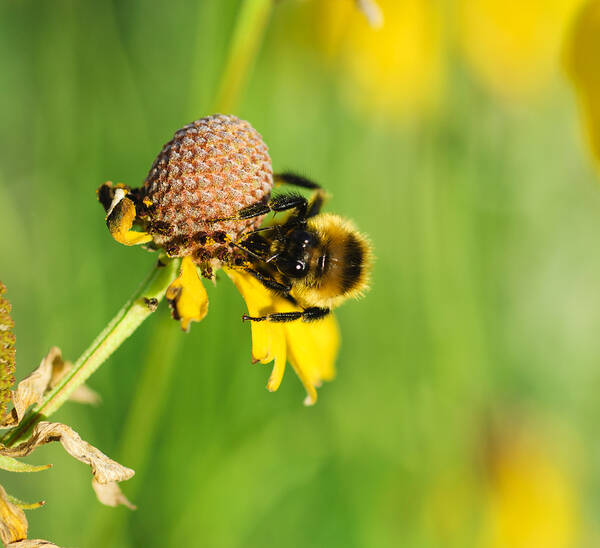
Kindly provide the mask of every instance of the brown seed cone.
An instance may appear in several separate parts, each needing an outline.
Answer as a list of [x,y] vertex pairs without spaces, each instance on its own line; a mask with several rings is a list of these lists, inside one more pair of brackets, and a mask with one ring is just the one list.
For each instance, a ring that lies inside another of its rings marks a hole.
[[214,115],[193,122],[176,132],[172,140],[165,144],[153,165],[138,196],[141,210],[139,217],[157,246],[163,247],[170,256],[177,257],[193,255],[197,262],[222,259],[224,251],[222,236],[224,232],[236,240],[245,230],[259,227],[262,217],[239,221],[207,223],[206,220],[233,216],[241,208],[268,199],[273,185],[272,167],[267,147],[259,134],[249,123],[231,115]]
[[14,323],[10,315],[11,306],[8,300],[2,297],[6,289],[4,285],[0,281],[0,418],[4,417],[6,413],[8,403],[11,397],[10,390],[15,381],[14,375],[15,367],[15,337],[12,331]]

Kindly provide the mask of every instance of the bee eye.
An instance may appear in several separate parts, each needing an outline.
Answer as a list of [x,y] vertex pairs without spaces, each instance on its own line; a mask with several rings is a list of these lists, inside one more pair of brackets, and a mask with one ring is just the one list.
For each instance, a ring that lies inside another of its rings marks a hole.
[[296,230],[291,234],[290,238],[290,242],[295,244],[299,246],[300,248],[304,249],[315,246],[317,242],[316,237],[311,233],[307,231],[301,230]]
[[302,261],[292,260],[288,258],[284,257],[277,261],[276,265],[279,271],[283,274],[287,276],[293,278],[297,278],[302,277],[307,274],[308,268],[308,264]]

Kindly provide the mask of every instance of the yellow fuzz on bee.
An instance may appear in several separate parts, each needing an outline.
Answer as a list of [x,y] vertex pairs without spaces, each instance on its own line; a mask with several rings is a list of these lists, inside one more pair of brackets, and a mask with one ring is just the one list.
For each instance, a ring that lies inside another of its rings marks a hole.
[[146,243],[152,240],[152,236],[149,233],[130,230],[137,215],[135,205],[130,199],[125,196],[125,192],[122,188],[117,188],[113,202],[106,216],[107,224],[112,237],[119,243],[130,246]]
[[209,302],[207,293],[201,281],[194,263],[190,256],[185,256],[182,261],[179,275],[171,284],[167,290],[166,297],[171,304],[175,319],[180,320],[181,326],[184,331],[188,331],[192,321],[200,321],[207,315]]
[[568,72],[575,86],[582,119],[586,129],[589,145],[596,162],[596,166],[600,171],[600,28],[600,0],[591,0],[584,5],[576,18],[565,49],[565,64]]
[[[279,388],[284,374],[286,359],[288,359],[304,386],[307,394],[304,404],[313,405],[317,399],[316,387],[320,386],[322,381],[332,380],[335,375],[335,362],[338,352],[340,339],[338,326],[334,316],[331,314],[321,320],[310,322],[296,321],[284,323],[267,322],[251,322],[252,340],[252,361],[264,364],[274,361],[273,369],[267,384],[267,389],[272,392]],[[249,315],[258,316],[278,312],[296,311],[301,309],[286,300],[273,294],[267,289],[252,275],[244,271],[225,268],[226,272],[242,295],[246,303]]]

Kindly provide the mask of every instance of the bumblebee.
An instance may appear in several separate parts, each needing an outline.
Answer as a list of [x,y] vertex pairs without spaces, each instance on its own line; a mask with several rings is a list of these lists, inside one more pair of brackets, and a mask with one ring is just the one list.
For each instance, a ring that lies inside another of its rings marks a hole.
[[229,243],[242,253],[232,261],[234,267],[244,269],[262,283],[265,287],[300,307],[302,311],[269,314],[255,317],[244,315],[242,319],[251,321],[288,322],[297,320],[312,321],[323,318],[347,299],[360,297],[368,288],[372,262],[371,247],[368,239],[357,230],[352,222],[334,214],[320,212],[325,198],[324,190],[317,183],[293,173],[283,173],[274,175],[275,182],[288,184],[312,190],[313,194],[310,200],[297,193],[280,194],[264,202],[256,203],[241,209],[233,216],[209,220],[219,222],[250,219],[270,213],[289,212],[288,216],[281,222],[245,232],[235,241]]

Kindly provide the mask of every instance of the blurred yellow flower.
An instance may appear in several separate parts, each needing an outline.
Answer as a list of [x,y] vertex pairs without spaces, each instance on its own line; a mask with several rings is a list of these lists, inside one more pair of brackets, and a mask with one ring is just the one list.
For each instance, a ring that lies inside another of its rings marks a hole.
[[578,495],[572,474],[534,437],[522,437],[504,440],[491,456],[491,462],[487,511],[488,525],[481,545],[486,548],[566,548],[576,546],[579,526]]
[[[278,390],[284,374],[286,359],[288,359],[306,389],[307,394],[305,405],[313,405],[317,399],[316,387],[320,386],[322,381],[332,380],[335,375],[335,361],[339,347],[339,330],[334,315],[330,314],[317,323],[295,322],[285,323],[251,322],[252,338],[252,351],[253,361],[265,364],[275,361],[267,386],[268,391]],[[272,313],[297,311],[301,309],[286,300],[271,293],[253,276],[243,271],[225,268],[226,272],[244,298],[251,316],[259,316]]]
[[579,0],[527,0],[516,4],[500,0],[458,0],[458,42],[465,58],[476,75],[491,91],[510,99],[516,99],[533,95],[546,86],[557,69],[561,42]]
[[327,56],[338,60],[341,70],[346,76],[344,83],[344,94],[349,101],[362,112],[375,113],[404,117],[415,111],[421,112],[429,110],[437,103],[443,92],[443,71],[442,22],[439,2],[435,0],[377,0],[383,15],[383,25],[376,29],[356,7],[355,3],[347,0],[316,0],[313,9],[317,25],[318,41]]
[[596,161],[597,166],[600,170],[600,0],[590,0],[583,6],[575,20],[565,48],[565,62],[567,70],[575,86],[580,108],[582,119],[586,129],[589,144]]
[[480,448],[472,456],[472,462],[455,463],[459,468],[444,468],[435,480],[425,500],[423,517],[426,530],[432,535],[431,544],[445,546],[463,546],[467,544],[483,548],[570,548],[579,545],[583,523],[580,504],[580,495],[576,475],[556,453],[556,445],[550,444],[532,428],[516,428],[511,424],[509,428],[494,427],[475,443]]
[[448,61],[455,46],[481,84],[498,96],[508,100],[528,99],[546,88],[557,71],[560,45],[571,18],[581,0],[527,0],[516,5],[500,0],[452,0],[446,4],[438,0],[379,0],[382,26],[369,24],[368,18],[357,9],[357,3],[349,0],[313,0],[311,16],[315,21],[318,44],[325,58],[336,61],[343,76],[343,95],[363,114],[379,114],[396,119],[430,112],[444,96]]

